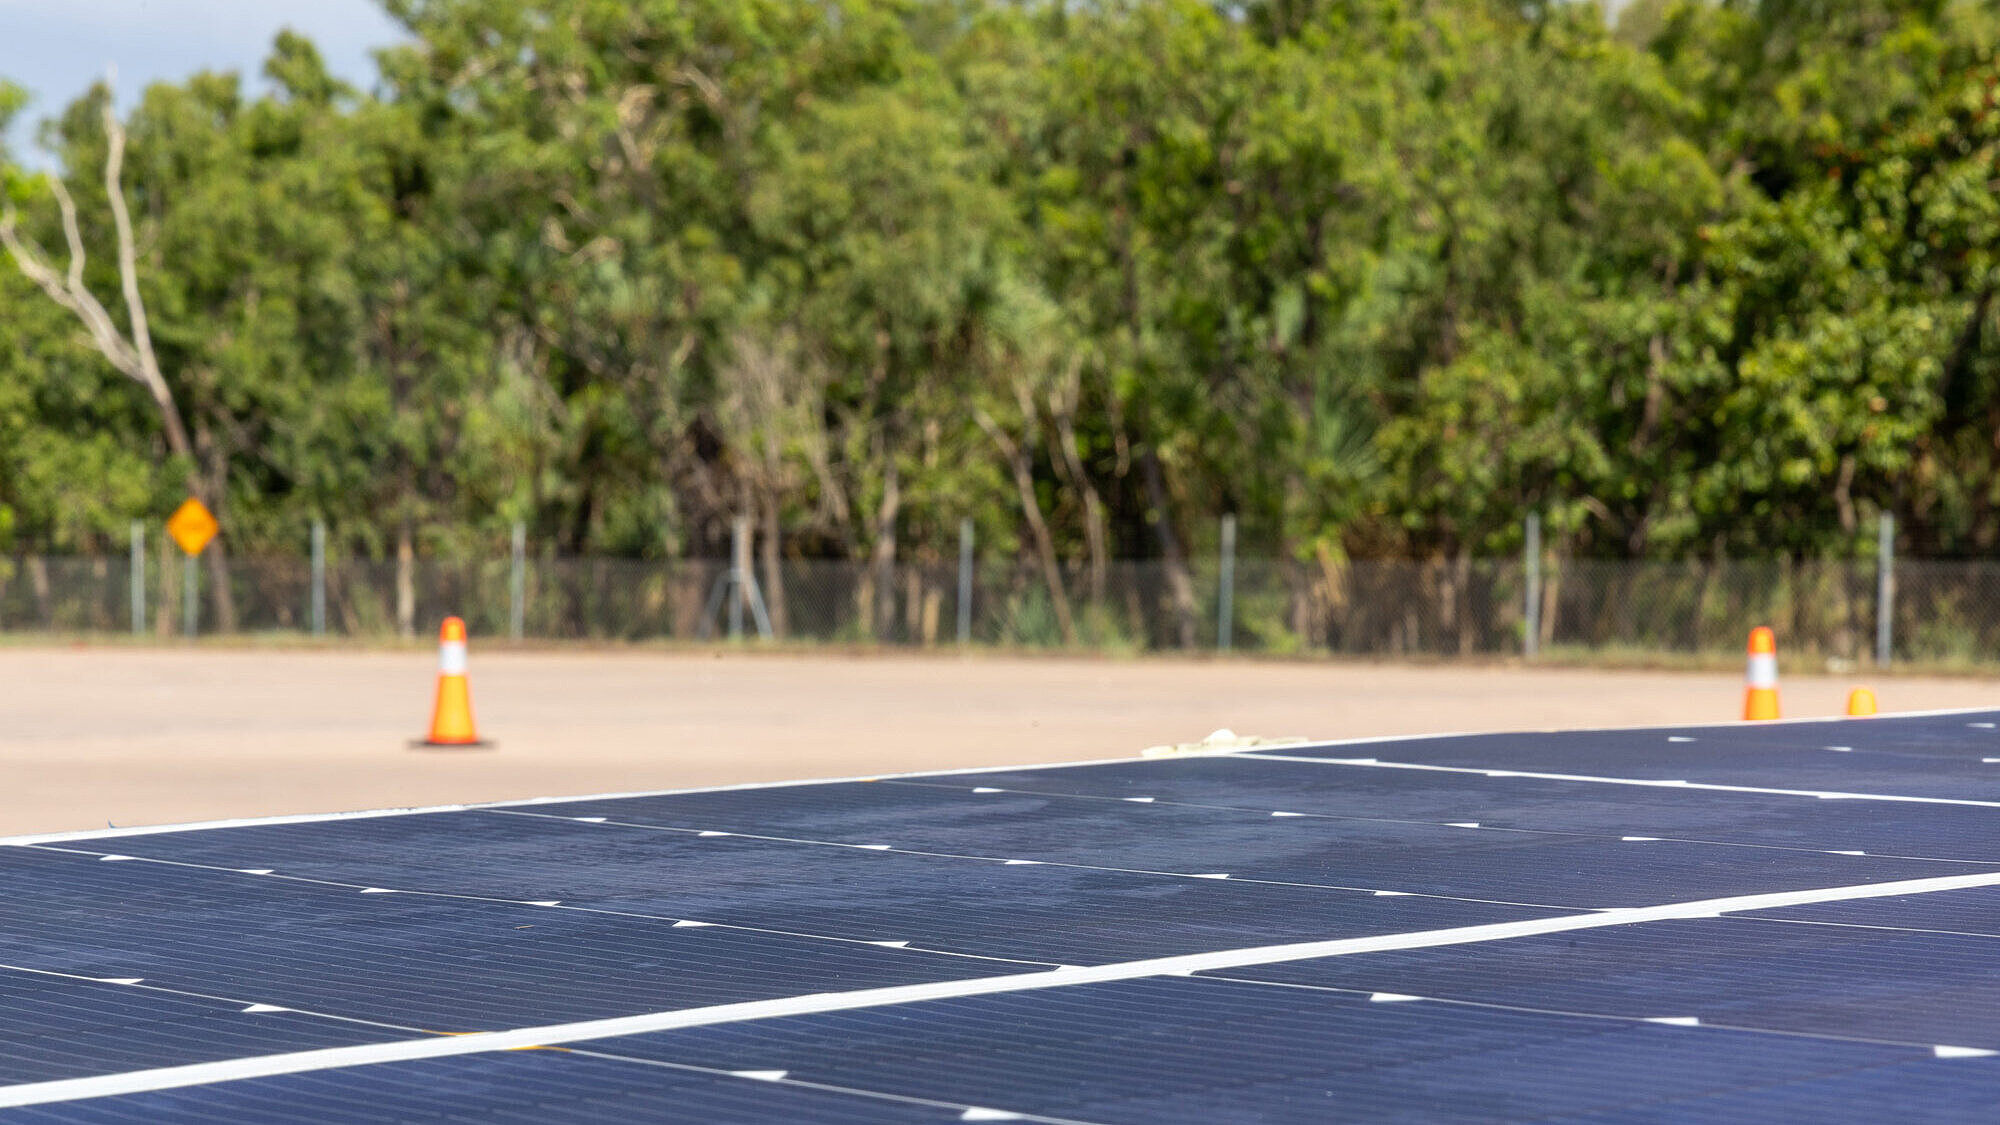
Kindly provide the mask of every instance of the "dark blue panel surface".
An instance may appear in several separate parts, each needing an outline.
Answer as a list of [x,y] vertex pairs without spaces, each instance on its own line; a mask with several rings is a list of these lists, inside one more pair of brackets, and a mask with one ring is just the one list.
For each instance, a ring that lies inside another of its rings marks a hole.
[[[1889,1088],[1905,1110],[1926,1092],[1925,1077],[1949,1065],[1978,1068],[1989,1094],[2000,1094],[2000,1067],[1980,1059],[1932,1061],[1925,1050],[1420,1003],[1373,1003],[1356,996],[1189,978],[1144,980],[727,1025],[608,1040],[592,1046],[608,1052],[719,1067],[788,1069],[795,1077],[1095,1122],[1528,1122],[1745,1091],[1766,1090],[1873,1069],[1901,1073]],[[1830,1121],[1875,1121],[1894,1102],[1877,1100],[1825,1118]]]
[[676,928],[666,921],[401,894],[370,894],[278,879],[132,862],[113,863],[25,848],[0,848],[0,963],[97,977],[144,978],[148,983],[239,1000],[445,1031],[488,1030],[795,995],[1016,972],[1023,966],[863,945],[707,928]]
[[[123,839],[116,846],[132,854],[239,867],[270,867],[283,872],[397,888],[571,903],[690,919],[870,940],[904,940],[924,948],[1075,964],[1240,946],[1394,932],[1544,916],[1555,911],[1507,905],[1376,896],[1367,892],[1246,884],[1115,871],[1035,866],[736,838],[703,838],[687,833],[485,813],[455,813],[232,829]],[[1163,861],[1214,845],[1134,826],[1134,849],[1150,848]],[[1478,841],[1466,830],[1436,829],[1431,859],[1413,852],[1407,862],[1427,862],[1442,873],[1435,886],[1455,887],[1439,848]],[[1285,836],[1284,822],[1259,823],[1242,836]],[[783,808],[799,791],[761,790],[774,807]],[[1386,864],[1405,864],[1405,858],[1377,849]],[[993,851],[1005,856],[1010,841],[996,838]],[[1512,867],[1497,859],[1493,865],[1503,879]]]
[[1984,1125],[2000,1119],[2000,1085],[1990,1064],[1966,1066],[1962,1060],[1942,1060],[1863,1069],[1821,1077],[1809,1082],[1720,1091],[1648,1105],[1629,1105],[1595,1113],[1547,1119],[1546,1125],[1712,1125],[1719,1122],[1747,1125],[1792,1125],[1796,1123],[1923,1123],[1927,1125]]
[[[0,846],[0,962],[205,993],[213,1000],[0,970],[0,1085],[447,1031],[511,1027],[1202,951],[1533,919],[1573,910],[1950,875],[2000,868],[2000,809],[1790,797],[1303,763],[1240,756],[704,793],[155,834],[46,848]],[[2000,895],[1997,889],[1854,902],[1138,980],[717,1025],[577,1045],[616,1060],[551,1049],[352,1068],[0,1113],[0,1120],[950,1121],[977,1105],[1089,1122],[1923,1120],[1987,1120],[2000,1099],[2000,1058],[1932,1059],[1931,1043],[2000,1049],[2000,936]],[[2000,799],[2000,734],[1956,716],[1873,722],[1434,739],[1284,753],[1747,785]],[[847,1092],[727,1076],[732,1070],[777,1071]],[[298,1012],[244,1013],[244,1003],[278,1004]],[[1371,1003],[1369,992],[1433,999]],[[1644,1022],[1698,1016],[1700,1028]],[[362,1028],[329,1013],[397,1025]]]
[[976,789],[999,789],[982,797],[996,803],[1034,799],[1125,802],[1140,796],[1164,802],[1233,807],[1259,817],[1278,811],[1351,818],[1430,823],[1473,821],[1492,827],[1607,836],[1644,835],[1768,846],[1952,859],[2000,864],[2000,809],[1918,803],[1829,801],[1793,796],[1629,786],[1444,772],[1332,766],[1231,755],[1097,766],[899,780],[881,783],[890,788],[916,787],[970,794]]
[[1227,977],[1646,1019],[1691,1017],[1731,1026],[1923,1044],[2000,1048],[2000,939],[1795,924],[1728,916],[1710,920],[1657,922],[1429,949],[1363,954],[1228,970]]
[[[1947,931],[2000,936],[2000,888],[1985,887],[1910,896],[1876,898],[1788,907],[1748,914],[1744,917],[1769,917],[1860,926],[1874,926]],[[2000,945],[1996,945],[1994,956],[2000,956]]]
[[1189,978],[1148,980],[723,1025],[591,1042],[592,1054],[726,1070],[785,1070],[793,1080],[842,1087],[837,1093],[553,1051],[496,1054],[318,1072],[10,1111],[0,1119],[27,1122],[249,1121],[388,1122],[452,1113],[455,1119],[504,1122],[608,1120],[922,1122],[958,1120],[957,1110],[897,1104],[896,1096],[1104,1123],[1313,1122],[1749,1121],[1762,1119],[1870,1123],[1888,1120],[1971,1121],[2000,1101],[2000,1067],[1985,1059],[1938,1060],[1906,1048],[1423,1003],[1373,1003],[1356,996]]
[[[1386,762],[1698,782],[1776,788],[2000,801],[2000,763],[1984,763],[1982,757],[2000,757],[2000,731],[1974,725],[2000,722],[2000,711],[1945,716],[1612,731],[1536,732],[1403,740],[1370,744],[1270,751],[1287,756],[1330,758],[1374,757]],[[1835,745],[1852,748],[1846,754],[1825,749]]]
[[244,1004],[168,993],[141,987],[66,979],[0,968],[0,1085],[80,1077],[162,1066],[222,1060],[258,1054],[389,1041],[414,1037],[411,1033],[291,1013],[243,1013]]
[[[715,808],[714,794],[620,799],[556,806],[569,815],[603,816],[630,823],[826,839],[852,844],[889,842],[900,848],[1178,872],[1224,872],[1240,878],[1443,895],[1585,909],[1963,873],[1962,866],[1920,861],[1732,848],[1682,842],[1640,846],[1614,837],[1498,830],[1479,814],[1474,828],[1379,819],[1281,818],[1259,811],[974,792],[919,786],[852,784],[797,791],[793,799],[804,812],[794,824],[788,807],[759,816],[753,808]],[[1278,767],[1327,771],[1340,767],[1256,762],[1237,764],[1243,770]]]
[[819,1125],[926,1125],[959,1120],[960,1112],[767,1082],[593,1058],[556,1050],[489,1054],[303,1074],[0,1111],[0,1122],[108,1125],[171,1122],[280,1122],[304,1125],[365,1125],[442,1120],[510,1125],[664,1121],[734,1125],[809,1122]]

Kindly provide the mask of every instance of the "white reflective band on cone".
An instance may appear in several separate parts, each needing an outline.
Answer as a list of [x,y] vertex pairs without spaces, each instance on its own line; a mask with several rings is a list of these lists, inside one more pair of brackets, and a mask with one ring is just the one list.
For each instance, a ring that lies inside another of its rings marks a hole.
[[447,641],[440,644],[440,670],[443,675],[465,675],[467,670],[467,650],[466,643],[462,641]]
[[1748,686],[1755,688],[1773,688],[1777,686],[1777,666],[1775,654],[1751,654],[1748,660]]

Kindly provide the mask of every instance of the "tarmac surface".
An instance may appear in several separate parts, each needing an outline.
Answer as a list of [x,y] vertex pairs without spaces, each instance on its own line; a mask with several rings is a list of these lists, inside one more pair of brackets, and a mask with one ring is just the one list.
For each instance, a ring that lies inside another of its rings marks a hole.
[[[497,744],[481,751],[411,749],[427,726],[436,666],[432,652],[60,647],[0,649],[0,835],[240,817],[681,788],[745,782],[1123,757],[1155,744],[1195,741],[1219,726],[1244,735],[1340,738],[1390,734],[1724,722],[1740,714],[1742,678],[1729,674],[1346,662],[693,652],[481,651],[474,645],[470,684],[481,735]],[[2000,680],[1894,676],[1871,679],[1885,711],[1992,706],[2000,702]],[[1787,717],[1838,715],[1853,678],[1785,675],[1781,691]]]

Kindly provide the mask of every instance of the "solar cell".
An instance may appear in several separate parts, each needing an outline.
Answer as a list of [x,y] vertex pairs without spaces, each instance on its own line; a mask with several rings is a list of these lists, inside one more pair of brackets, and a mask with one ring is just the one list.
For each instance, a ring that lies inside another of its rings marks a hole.
[[363,1068],[348,1072],[311,1072],[258,1080],[9,1110],[8,1119],[28,1123],[158,1122],[163,1120],[312,1122],[327,1125],[373,1125],[435,1119],[511,1123],[677,1120],[725,1123],[811,1122],[832,1125],[922,1125],[959,1119],[959,1113],[877,1097],[859,1097],[797,1085],[549,1052],[513,1052]]
[[403,893],[365,894],[358,888],[142,862],[103,863],[92,858],[22,847],[6,851],[5,956],[12,964],[102,978],[132,977],[193,992],[438,1031],[470,1031],[783,996],[816,990],[832,979],[857,988],[945,979],[993,971],[974,959],[712,927],[676,927],[674,921]]
[[1854,722],[1788,723],[1757,730],[1745,728],[1668,728],[1598,732],[1537,732],[1391,741],[1370,748],[1364,756],[1342,746],[1253,752],[1248,757],[1309,758],[1333,761],[1368,757],[1382,763],[1476,770],[1495,769],[1581,776],[1811,791],[1833,791],[2000,803],[2000,730],[1974,725],[1985,720],[1976,714],[1894,719],[1896,735],[1862,729]]
[[1867,900],[1792,906],[1778,910],[1758,912],[1751,917],[1780,917],[1794,921],[1857,926],[1883,926],[1909,930],[1928,930],[2000,937],[2000,892],[1982,889],[1964,889],[1923,895],[1890,897],[1877,902]]
[[299,1050],[385,1041],[409,1035],[367,1025],[293,1013],[266,1013],[253,1020],[242,1018],[246,1003],[150,985],[135,987],[0,967],[0,1083],[11,1084],[103,1074],[168,1065],[211,1061],[279,1050]]
[[[896,850],[981,858],[1012,857],[1105,870],[1227,875],[1231,879],[1368,891],[1382,890],[1568,909],[1620,906],[1870,879],[1917,878],[1956,870],[1924,861],[1829,856],[1818,848],[1773,855],[1719,847],[1696,859],[1674,853],[1674,847],[1636,849],[1620,835],[1543,831],[1492,820],[1475,803],[1462,806],[1481,820],[1407,822],[1370,818],[1272,818],[1272,810],[1195,807],[1175,803],[1065,800],[1015,793],[971,795],[911,787],[860,786],[851,799],[864,806],[851,823],[833,823],[822,807],[807,827],[740,827],[795,849],[835,840],[849,843],[894,837]],[[626,801],[618,813],[618,824],[743,825],[743,818],[682,812],[675,797]],[[885,804],[932,811],[924,822],[882,827],[874,810]],[[568,808],[601,814],[609,805],[584,804]],[[1675,842],[1681,848],[1709,848],[1704,842]]]
[[[598,1041],[588,1049],[621,1058],[703,1067],[712,1072],[783,1070],[787,1079],[869,1092],[850,1096],[858,1110],[902,1108],[891,1098],[913,1098],[1064,1121],[1379,1122],[1529,1122],[1792,1085],[1874,1068],[1924,1069],[1929,1051],[1421,1003],[1378,1003],[1359,996],[1281,990],[1226,981],[1156,979],[921,1004]],[[458,1069],[453,1058],[353,1070],[336,1088],[341,1099],[368,1105]],[[214,1086],[183,1106],[224,1120],[258,1104],[288,1101],[311,1087],[299,1075]],[[588,1088],[552,1051],[549,1059],[512,1067],[505,1084],[541,1104],[552,1094]],[[747,1115],[707,1117],[702,1103],[676,1109],[697,1120],[786,1120],[773,1098],[789,1083],[739,1081],[736,1097],[756,1100]],[[122,1099],[131,1111],[163,1112],[172,1105],[159,1093]],[[963,1120],[964,1110],[946,1109],[911,1120]],[[606,1060],[591,1058],[579,1068],[597,1079]],[[359,1115],[332,1120],[391,1120]]]
[[116,843],[119,852],[200,865],[218,889],[259,878],[240,874],[244,868],[273,870],[283,876],[339,880],[342,896],[364,886],[440,895],[559,902],[564,910],[605,911],[849,941],[909,941],[930,950],[1058,964],[1117,960],[1245,944],[1388,932],[1551,915],[1558,910],[1320,887],[1254,886],[1168,873],[985,860],[745,839],[709,839],[629,827],[458,813],[332,822],[320,833],[298,825],[136,838]]
[[1780,910],[1706,920],[1675,920],[1417,951],[1370,953],[1227,970],[1226,977],[1370,994],[1390,992],[1446,1002],[1642,1020],[1699,1020],[1701,1025],[1931,1048],[2000,1042],[2000,939],[1883,929],[1795,924],[1782,920],[1793,911]]
[[1116,800],[1134,792],[1155,795],[1155,800],[1299,816],[1439,824],[1476,819],[1484,826],[1622,838],[1636,834],[1685,841],[1828,850],[1864,850],[1871,854],[2000,863],[2000,834],[1994,833],[1994,811],[1976,806],[1877,801],[1861,816],[1840,802],[1795,796],[1655,786],[1619,786],[1529,777],[1387,769],[1329,769],[1319,765],[1232,755],[1047,771],[899,781],[892,784],[965,789],[1007,787],[1000,792],[1060,800]]

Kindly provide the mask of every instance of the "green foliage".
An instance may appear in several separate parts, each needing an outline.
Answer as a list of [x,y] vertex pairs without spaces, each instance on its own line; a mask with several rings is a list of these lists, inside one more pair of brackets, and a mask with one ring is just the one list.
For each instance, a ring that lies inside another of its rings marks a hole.
[[[336,81],[307,39],[280,35],[254,94],[228,73],[151,87],[130,118],[126,179],[159,361],[193,438],[194,465],[169,457],[154,408],[17,269],[0,268],[0,549],[86,551],[115,547],[128,519],[163,513],[191,471],[215,491],[238,550],[295,554],[315,518],[364,554],[490,552],[517,518],[560,553],[721,554],[732,518],[750,516],[792,556],[948,560],[966,516],[993,552],[1050,542],[1090,636],[1106,559],[1208,552],[1221,513],[1240,515],[1244,551],[1328,565],[1365,555],[1456,556],[1511,551],[1531,510],[1570,555],[1690,557],[1850,550],[1887,509],[1925,550],[1977,553],[2000,547],[2000,119],[1994,113],[2000,19],[1989,0],[1651,0],[1627,6],[1614,33],[1595,6],[1459,0],[1120,0],[1081,6],[950,0],[384,0],[414,41],[383,53],[379,95]],[[43,129],[78,208],[87,284],[121,319],[98,88]],[[65,240],[50,185],[0,153],[0,182],[26,237],[63,267]],[[1052,591],[1029,591],[1013,607],[1015,640],[1037,644],[1068,628]],[[1273,600],[1253,628],[1281,636],[1289,608]],[[0,129],[23,110],[21,92],[0,82]]]

